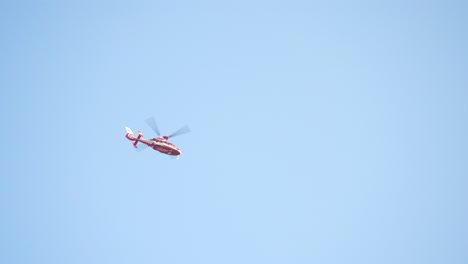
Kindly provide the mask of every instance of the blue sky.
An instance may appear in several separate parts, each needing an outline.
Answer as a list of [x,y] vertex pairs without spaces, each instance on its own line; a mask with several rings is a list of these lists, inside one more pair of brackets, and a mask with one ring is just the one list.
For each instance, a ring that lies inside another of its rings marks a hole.
[[[0,171],[0,263],[381,263],[466,263],[468,259],[467,150],[468,84],[468,37],[466,32],[468,4],[463,1],[211,1],[6,1],[0,4],[1,57],[0,68],[0,102],[3,142]],[[154,115],[164,135],[188,124],[193,132],[171,140],[185,153],[175,161],[153,150],[136,152],[125,136],[125,125],[150,137],[155,136],[143,120]]]

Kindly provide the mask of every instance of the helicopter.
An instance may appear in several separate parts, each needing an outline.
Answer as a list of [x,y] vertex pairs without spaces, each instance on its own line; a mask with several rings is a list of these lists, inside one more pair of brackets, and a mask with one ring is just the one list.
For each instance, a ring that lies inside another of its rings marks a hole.
[[143,132],[138,131],[138,136],[135,135],[129,127],[125,127],[127,133],[126,136],[127,139],[134,142],[132,143],[135,148],[138,148],[137,144],[140,142],[154,149],[155,150],[167,155],[173,156],[177,156],[177,159],[183,152],[173,144],[168,142],[169,138],[170,138],[190,132],[189,126],[185,126],[176,131],[168,136],[161,136],[156,122],[153,117],[152,117],[145,120],[146,122],[153,130],[159,137],[151,139],[141,139],[145,136],[141,133]]

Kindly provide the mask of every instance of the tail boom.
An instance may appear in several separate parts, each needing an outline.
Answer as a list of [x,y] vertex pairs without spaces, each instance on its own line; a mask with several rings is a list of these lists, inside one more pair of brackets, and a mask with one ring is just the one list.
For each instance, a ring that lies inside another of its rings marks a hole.
[[138,140],[144,136],[142,133],[143,132],[138,131],[138,135],[136,138],[135,135],[130,128],[126,127],[127,135],[126,133],[126,138],[134,142],[132,143],[135,148],[137,148],[137,146]]

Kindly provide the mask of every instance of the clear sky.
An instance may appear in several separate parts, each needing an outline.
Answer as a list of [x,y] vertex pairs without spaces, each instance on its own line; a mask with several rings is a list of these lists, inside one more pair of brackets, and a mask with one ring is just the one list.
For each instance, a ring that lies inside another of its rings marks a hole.
[[[455,264],[468,263],[468,33],[468,1],[243,1],[81,1],[1,1],[0,6],[0,105],[2,143],[0,169],[0,263],[95,264],[109,263],[292,264],[322,263]],[[193,132],[171,140],[185,153],[177,161],[150,149],[137,153],[125,136],[125,125],[150,137],[156,136],[143,120],[154,115],[164,135],[188,124]]]

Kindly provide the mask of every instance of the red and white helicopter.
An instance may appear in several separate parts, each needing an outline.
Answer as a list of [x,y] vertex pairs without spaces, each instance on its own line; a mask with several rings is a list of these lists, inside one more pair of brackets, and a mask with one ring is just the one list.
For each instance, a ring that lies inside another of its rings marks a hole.
[[[135,135],[130,128],[126,127],[125,128],[127,132],[126,137],[128,139],[131,141],[134,141],[133,145],[136,149],[138,146],[136,145],[140,142],[164,154],[180,157],[178,156],[182,154],[182,151],[173,144],[168,142],[169,138],[171,138],[183,134],[190,132],[189,126],[185,126],[173,133],[168,136],[165,136],[157,138],[149,139],[142,139],[143,135],[142,132],[138,131],[138,136]],[[153,130],[158,136],[160,136],[160,133],[154,118],[151,117],[146,120],[146,122]]]

